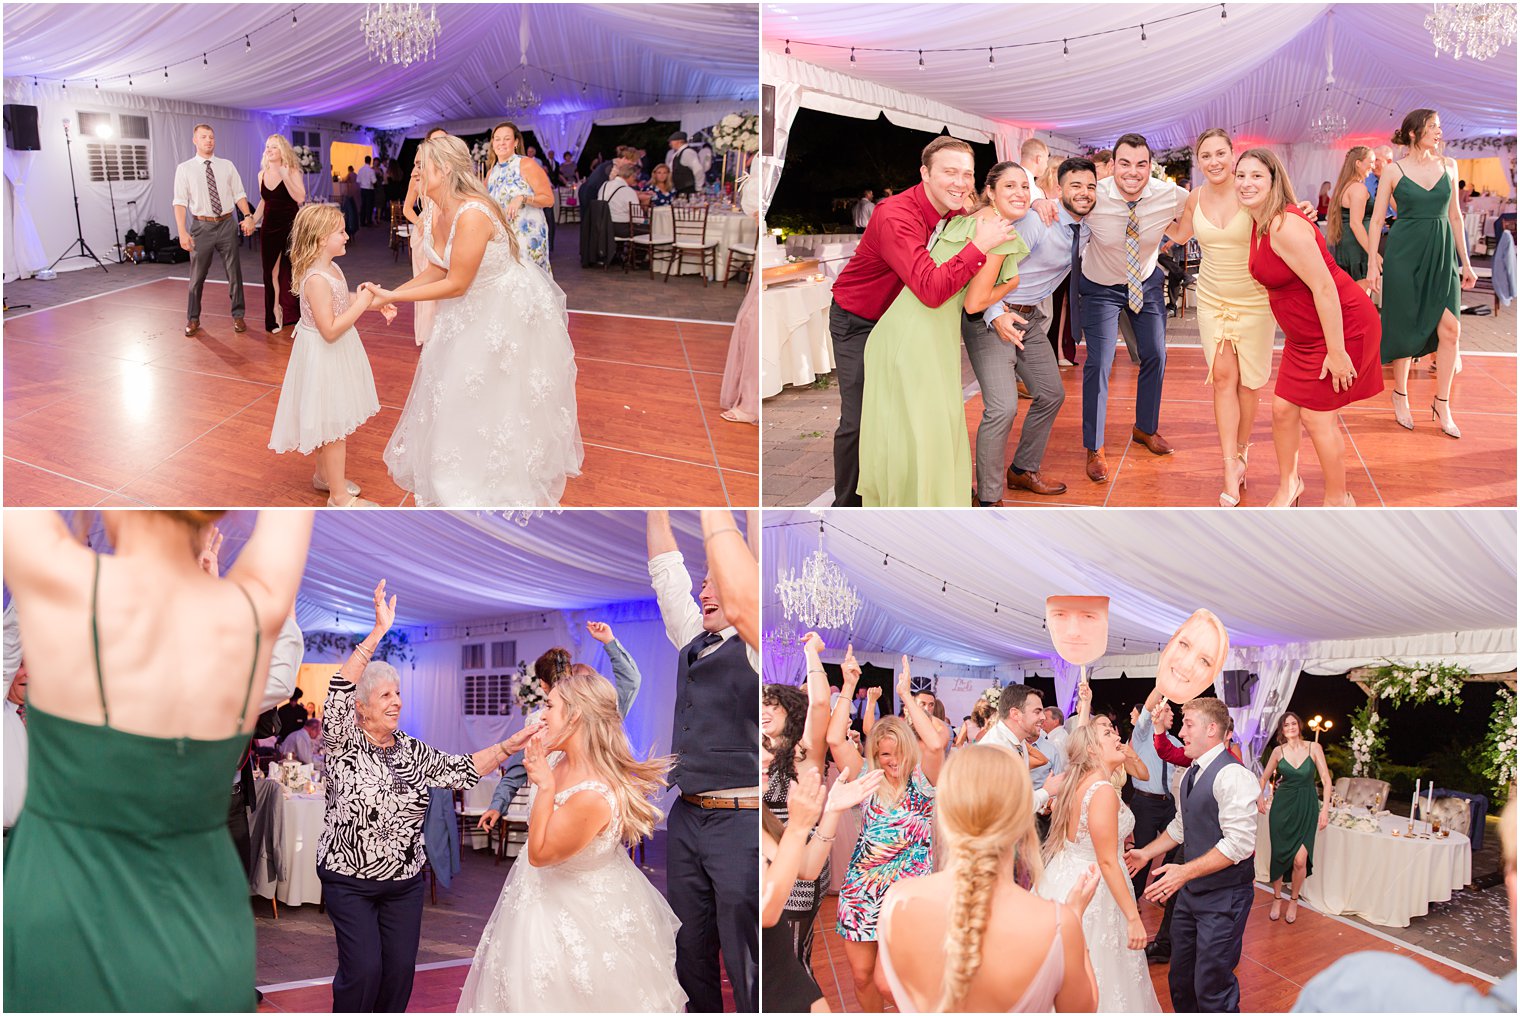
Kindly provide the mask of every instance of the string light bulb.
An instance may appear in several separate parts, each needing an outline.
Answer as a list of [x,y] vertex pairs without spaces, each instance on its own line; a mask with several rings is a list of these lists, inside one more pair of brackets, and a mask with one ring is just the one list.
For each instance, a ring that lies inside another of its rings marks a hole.
[[292,25],[294,28],[297,24],[297,15],[293,10],[292,17]]
[[785,42],[784,55],[791,55],[790,45],[790,41],[788,38]]
[[166,81],[169,77],[167,66],[166,65],[164,68],[164,77]]
[[1068,40],[1063,38],[1063,57],[1069,57]]
[[1143,45],[1147,42],[1147,36],[1144,23],[1140,24],[1141,33],[1140,40]]
[[849,61],[852,66],[856,65],[857,61],[856,62],[855,48],[851,46],[850,59]]
[[251,53],[251,39],[249,35],[245,35],[245,52]]
[[920,71],[923,71],[925,67],[922,50],[920,49],[918,52],[918,67]]
[[209,66],[208,54],[203,51],[203,66]]
[[995,61],[993,49],[989,46],[989,55],[988,62],[989,66],[995,66]]

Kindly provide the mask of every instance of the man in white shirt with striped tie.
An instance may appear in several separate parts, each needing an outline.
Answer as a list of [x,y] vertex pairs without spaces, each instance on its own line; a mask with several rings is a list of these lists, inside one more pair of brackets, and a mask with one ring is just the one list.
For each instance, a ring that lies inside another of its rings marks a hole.
[[1151,152],[1144,136],[1126,133],[1114,144],[1114,176],[1098,182],[1096,204],[1084,220],[1091,236],[1084,252],[1073,317],[1080,323],[1089,351],[1083,366],[1083,439],[1087,454],[1087,476],[1095,483],[1107,482],[1108,470],[1104,447],[1108,384],[1121,313],[1128,316],[1139,350],[1140,364],[1132,439],[1156,455],[1170,455],[1174,449],[1159,433],[1159,415],[1165,364],[1165,272],[1158,268],[1158,249],[1165,232],[1183,210],[1188,191],[1175,183],[1151,177]]
[[193,138],[197,155],[176,167],[173,205],[181,246],[192,255],[185,336],[193,336],[200,328],[201,295],[213,253],[220,255],[229,284],[234,332],[246,332],[244,292],[237,237],[238,227],[233,214],[234,205],[243,215],[241,230],[245,236],[252,233],[252,214],[241,179],[233,163],[215,156],[215,135],[212,126],[202,123],[194,127]]

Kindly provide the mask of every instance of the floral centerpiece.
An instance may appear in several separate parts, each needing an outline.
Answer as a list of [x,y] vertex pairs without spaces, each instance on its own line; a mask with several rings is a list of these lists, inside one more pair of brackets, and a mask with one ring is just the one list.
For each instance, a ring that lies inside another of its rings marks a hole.
[[474,143],[471,148],[470,155],[479,172],[484,173],[492,155],[492,151],[488,140],[482,140]]
[[293,147],[299,169],[302,174],[311,174],[320,173],[322,169],[320,158],[317,152],[309,146],[302,145]]
[[1347,811],[1332,811],[1329,816],[1329,824],[1349,830],[1377,834],[1382,831],[1381,825],[1373,816],[1357,815]]
[[759,142],[759,117],[755,114],[729,113],[705,132],[715,150],[722,151],[732,151],[750,153],[758,152]]
[[1491,726],[1480,751],[1483,772],[1492,778],[1498,793],[1498,800],[1506,799],[1515,780],[1517,767],[1517,736],[1515,702],[1515,694],[1507,688],[1501,688],[1491,715]]
[[527,715],[547,703],[547,694],[540,683],[529,671],[525,661],[519,661],[516,677],[515,693]]
[[995,684],[984,691],[980,698],[981,701],[986,703],[995,708],[999,705],[1001,694],[1001,689]]

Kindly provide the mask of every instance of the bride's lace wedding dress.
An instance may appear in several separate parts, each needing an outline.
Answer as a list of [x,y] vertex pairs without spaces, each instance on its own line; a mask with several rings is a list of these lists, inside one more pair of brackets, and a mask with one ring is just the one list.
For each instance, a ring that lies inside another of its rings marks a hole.
[[[1160,1005],[1150,978],[1145,951],[1128,949],[1128,925],[1123,912],[1109,890],[1106,881],[1101,880],[1081,922],[1098,984],[1097,1012],[1160,1012]],[[1097,859],[1088,826],[1088,808],[1096,792],[1119,794],[1110,783],[1100,778],[1087,789],[1082,800],[1076,841],[1070,841],[1050,860],[1036,889],[1037,895],[1059,902],[1064,901],[1075,884]],[[1120,870],[1123,875],[1123,843],[1134,830],[1135,816],[1121,801],[1117,842]],[[1133,899],[1133,889],[1126,874],[1122,879],[1125,890]],[[1053,827],[1049,835],[1064,835]]]
[[[516,860],[478,946],[458,1004],[458,1012],[683,1012],[687,999],[675,976],[675,936],[679,923],[667,902],[634,864],[619,840],[621,822],[613,793],[601,782],[583,781],[555,794],[556,806],[580,792],[600,793],[613,811],[608,825],[584,850],[556,865],[536,867],[529,862],[526,847]],[[530,790],[530,808],[539,788]]]
[[434,247],[431,213],[423,216],[420,244],[429,263],[448,270],[458,221],[465,214],[486,215],[494,228],[471,287],[462,296],[437,302],[432,331],[423,349],[404,410],[383,455],[395,483],[412,492],[418,505],[452,507],[557,507],[567,478],[579,475],[583,454],[575,398],[576,364],[568,332],[564,295],[551,278],[528,259],[515,258],[506,232],[483,202],[472,200],[458,208],[441,254]]

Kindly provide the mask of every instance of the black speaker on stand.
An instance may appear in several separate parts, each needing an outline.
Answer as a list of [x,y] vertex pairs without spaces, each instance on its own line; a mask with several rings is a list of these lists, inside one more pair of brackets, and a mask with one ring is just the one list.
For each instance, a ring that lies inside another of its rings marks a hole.
[[1251,701],[1251,687],[1259,681],[1258,675],[1246,670],[1224,670],[1221,674],[1224,704],[1231,708],[1241,708],[1249,705]]
[[[76,222],[76,239],[49,268],[50,271],[63,260],[71,258],[84,258],[94,261],[104,272],[109,271],[83,238],[76,177],[72,160],[72,141],[70,131],[70,119],[64,118],[63,125],[69,161],[71,185]],[[80,248],[78,253],[72,253],[76,247]]]

